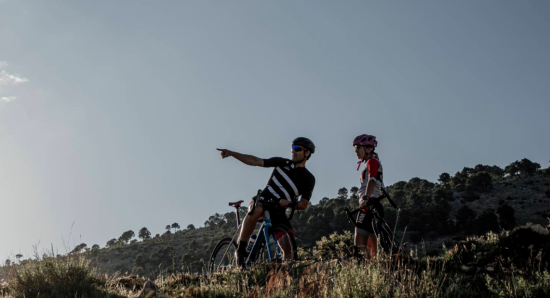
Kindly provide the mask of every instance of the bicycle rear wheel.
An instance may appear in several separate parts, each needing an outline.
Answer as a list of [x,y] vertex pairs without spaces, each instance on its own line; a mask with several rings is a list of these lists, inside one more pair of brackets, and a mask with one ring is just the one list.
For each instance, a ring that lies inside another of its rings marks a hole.
[[209,273],[221,272],[225,270],[236,266],[237,262],[235,256],[235,252],[237,251],[237,247],[230,237],[223,239],[217,244],[212,253],[209,261],[208,270]]
[[267,250],[269,246],[272,256],[272,262],[280,263],[284,261],[297,260],[297,247],[294,235],[286,226],[280,225],[279,226],[275,226],[269,229],[269,240],[261,252],[259,260],[266,262],[269,262],[269,255]]

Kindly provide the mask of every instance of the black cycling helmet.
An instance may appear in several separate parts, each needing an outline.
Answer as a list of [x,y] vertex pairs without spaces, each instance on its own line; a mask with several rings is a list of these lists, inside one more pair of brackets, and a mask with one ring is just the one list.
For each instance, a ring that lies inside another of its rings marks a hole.
[[312,155],[315,151],[315,146],[313,142],[309,139],[304,137],[299,137],[295,139],[294,139],[292,143],[292,146],[299,145],[297,146],[301,146],[310,151]]

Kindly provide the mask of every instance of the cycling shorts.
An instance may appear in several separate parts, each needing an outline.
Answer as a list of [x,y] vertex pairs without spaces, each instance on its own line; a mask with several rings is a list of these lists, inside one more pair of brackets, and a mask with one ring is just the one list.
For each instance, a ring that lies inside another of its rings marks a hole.
[[[284,208],[276,207],[272,207],[270,206],[267,210],[269,211],[271,220],[273,226],[282,225],[283,225],[293,234],[295,233],[294,232],[291,224],[286,215],[286,209]],[[264,201],[264,197],[261,197],[259,201],[260,202]]]
[[377,209],[378,213],[381,217],[384,217],[384,210],[382,205],[378,202],[377,203],[373,203],[373,206],[372,206],[367,210],[358,213],[356,220],[356,233],[364,234],[365,235],[369,235],[369,233],[374,233],[374,231],[372,223],[374,217],[370,208],[374,207],[375,208]]

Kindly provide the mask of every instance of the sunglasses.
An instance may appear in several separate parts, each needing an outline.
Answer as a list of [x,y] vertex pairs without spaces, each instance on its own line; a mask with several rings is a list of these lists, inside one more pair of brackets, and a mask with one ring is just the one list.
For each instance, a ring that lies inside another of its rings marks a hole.
[[299,151],[307,150],[306,148],[299,146],[295,145],[297,146],[293,146],[291,147],[293,151],[294,150],[296,152],[301,152]]

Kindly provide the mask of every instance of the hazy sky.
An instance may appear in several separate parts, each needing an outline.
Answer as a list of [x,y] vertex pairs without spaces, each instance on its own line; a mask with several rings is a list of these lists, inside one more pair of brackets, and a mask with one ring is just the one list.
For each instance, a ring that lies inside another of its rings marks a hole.
[[27,257],[35,244],[65,252],[63,241],[71,247],[81,242],[103,246],[110,238],[117,238],[125,231],[147,227],[154,234],[164,232],[164,226],[177,221],[183,228],[191,223],[201,227],[210,214],[229,212],[228,201],[247,200],[269,180],[270,169],[248,167],[233,159],[222,160],[215,147],[222,147],[267,158],[274,156],[290,157],[290,141],[297,136],[309,136],[319,148],[307,166],[317,179],[312,201],[334,196],[339,188],[359,185],[352,139],[361,132],[377,135],[386,184],[417,177],[435,181],[441,172],[451,173],[480,163],[503,166],[525,157],[548,167],[550,147],[550,37],[550,1],[126,1],[52,1],[0,0],[0,249],[0,259],[22,252]]

